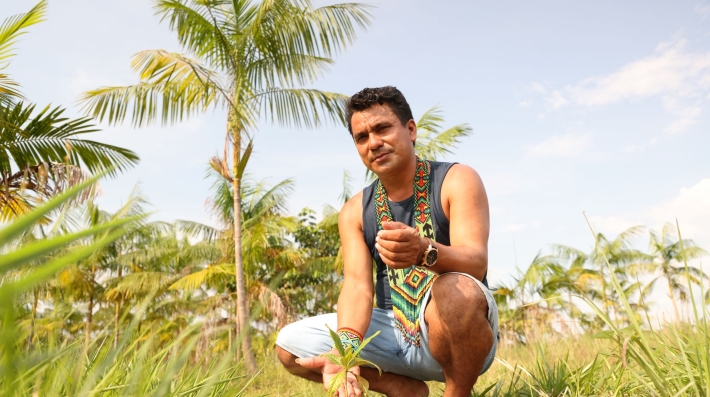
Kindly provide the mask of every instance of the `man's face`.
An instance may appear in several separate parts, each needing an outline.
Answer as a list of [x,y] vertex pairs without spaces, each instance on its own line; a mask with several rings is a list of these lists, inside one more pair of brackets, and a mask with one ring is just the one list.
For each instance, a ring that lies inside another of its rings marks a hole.
[[367,109],[353,113],[351,121],[352,136],[360,156],[365,166],[377,175],[392,169],[397,169],[401,164],[414,156],[413,143],[416,139],[416,123],[411,119],[404,126],[388,105],[375,105]]

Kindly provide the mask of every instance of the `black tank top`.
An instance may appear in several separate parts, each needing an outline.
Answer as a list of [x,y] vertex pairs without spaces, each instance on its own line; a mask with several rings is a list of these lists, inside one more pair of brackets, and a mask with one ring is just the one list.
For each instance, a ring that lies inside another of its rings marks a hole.
[[[387,267],[381,259],[379,253],[375,247],[375,239],[378,229],[376,214],[373,202],[377,180],[363,190],[362,204],[363,208],[363,232],[365,241],[376,264],[376,304],[378,308],[391,310],[392,306],[388,276]],[[448,246],[450,245],[449,230],[449,221],[444,213],[441,201],[441,190],[445,176],[454,163],[430,162],[431,168],[430,178],[431,184],[431,203],[432,219],[435,231],[435,239],[437,243]],[[390,210],[395,221],[415,227],[413,203],[415,198],[411,196],[405,200],[398,202],[389,201]],[[486,277],[484,275],[483,284],[488,286]]]

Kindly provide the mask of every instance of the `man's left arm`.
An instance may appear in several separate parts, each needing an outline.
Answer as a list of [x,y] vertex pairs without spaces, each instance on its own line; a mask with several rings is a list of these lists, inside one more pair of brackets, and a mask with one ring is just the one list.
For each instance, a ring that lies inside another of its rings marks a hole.
[[[436,264],[429,269],[435,273],[460,272],[470,274],[480,281],[486,275],[488,264],[488,252],[487,248],[490,229],[488,200],[481,178],[475,170],[465,165],[456,164],[451,167],[442,185],[441,196],[442,207],[450,223],[450,246],[434,243],[438,249],[438,258]],[[428,245],[425,239],[424,239],[419,259]]]
[[[481,281],[486,274],[488,265],[487,248],[489,233],[489,212],[487,196],[481,179],[477,172],[468,166],[457,164],[452,166],[447,174],[441,189],[441,204],[450,224],[450,247],[431,241],[438,250],[438,258],[436,264],[428,269],[436,273],[459,272],[469,274]],[[397,222],[390,222],[383,225],[384,229],[378,233],[377,247],[383,260],[388,266],[396,268],[405,268],[419,263],[429,243],[427,239],[420,237],[416,229]]]

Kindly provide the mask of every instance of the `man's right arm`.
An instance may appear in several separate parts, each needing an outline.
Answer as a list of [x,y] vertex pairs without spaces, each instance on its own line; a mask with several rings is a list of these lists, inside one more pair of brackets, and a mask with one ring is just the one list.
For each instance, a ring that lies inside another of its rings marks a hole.
[[344,265],[344,278],[343,287],[338,300],[337,314],[338,320],[338,328],[348,327],[355,330],[364,336],[368,328],[372,313],[374,289],[372,271],[372,257],[364,239],[362,220],[362,191],[349,200],[343,207],[340,213],[338,222]]
[[[362,224],[362,192],[356,195],[343,206],[338,220],[344,266],[344,282],[338,301],[337,313],[338,321],[338,328],[346,327],[355,330],[364,336],[369,326],[372,313],[374,290],[372,272],[372,257],[364,239]],[[332,363],[322,356],[300,359],[296,362],[307,368],[320,371],[323,375],[323,386],[326,391],[331,380],[338,373],[343,371],[342,367]],[[359,367],[354,367],[347,376],[348,390],[340,388],[337,397],[348,397],[352,395],[359,396],[363,395],[353,374],[360,374]],[[326,353],[338,354],[335,348]]]

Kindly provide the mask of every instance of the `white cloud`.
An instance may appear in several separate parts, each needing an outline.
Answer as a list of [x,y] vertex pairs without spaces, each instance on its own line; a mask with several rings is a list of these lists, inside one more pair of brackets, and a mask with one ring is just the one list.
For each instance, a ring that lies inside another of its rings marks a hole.
[[668,201],[653,207],[649,212],[650,217],[654,222],[656,227],[660,227],[665,221],[674,223],[677,218],[684,237],[695,239],[700,244],[706,249],[710,249],[710,178],[705,178],[689,188],[684,187],[677,196]]
[[589,150],[591,142],[591,134],[568,134],[553,136],[539,143],[528,148],[526,153],[528,157],[560,156],[567,157],[579,157]]
[[547,104],[554,109],[558,109],[567,105],[569,102],[563,95],[561,91],[555,90],[546,100]]
[[647,146],[652,146],[656,144],[657,142],[657,137],[654,137],[647,142],[649,143],[637,144],[633,144],[625,146],[622,150],[626,153],[632,154],[630,153],[644,152]]
[[709,15],[710,17],[710,5],[702,5],[698,4],[694,9],[694,12],[701,15],[702,16],[702,20],[705,20]]
[[691,187],[683,187],[676,196],[669,200],[652,206],[633,214],[627,214],[604,216],[590,216],[590,222],[596,231],[609,236],[615,236],[622,231],[630,227],[638,225],[645,225],[655,230],[660,230],[665,223],[674,223],[678,220],[684,238],[689,238],[694,240],[702,247],[710,250],[710,178],[704,178]]
[[710,76],[710,53],[690,52],[686,50],[687,41],[683,39],[677,39],[670,42],[659,44],[654,54],[643,59],[624,65],[617,71],[607,75],[589,78],[576,85],[567,88],[566,90],[574,102],[583,106],[601,106],[636,97],[647,97],[667,93],[686,95],[699,88],[697,84],[701,83],[703,89],[707,89]]
[[525,100],[527,101],[523,101],[519,102],[519,106],[524,108],[532,105],[532,101],[530,100]]
[[[662,95],[665,109],[678,118],[665,130],[670,133],[678,133],[695,124],[702,111],[701,102],[710,95],[710,52],[689,51],[686,38],[676,38],[659,44],[652,55],[626,64],[612,73],[587,78],[558,91],[548,88],[539,83],[535,83],[530,86],[532,91],[542,94],[549,109],[558,109],[569,106],[592,108],[610,105],[624,101],[652,97]],[[702,8],[704,15],[710,15],[710,6]]]
[[702,110],[698,104],[692,105],[685,105],[680,103],[679,99],[671,97],[663,97],[663,104],[665,109],[679,118],[664,130],[673,134],[683,132],[689,127],[697,123],[697,119],[700,115]]
[[547,91],[544,85],[540,83],[532,83],[529,88],[530,88],[530,90],[534,92],[543,94],[547,93]]

